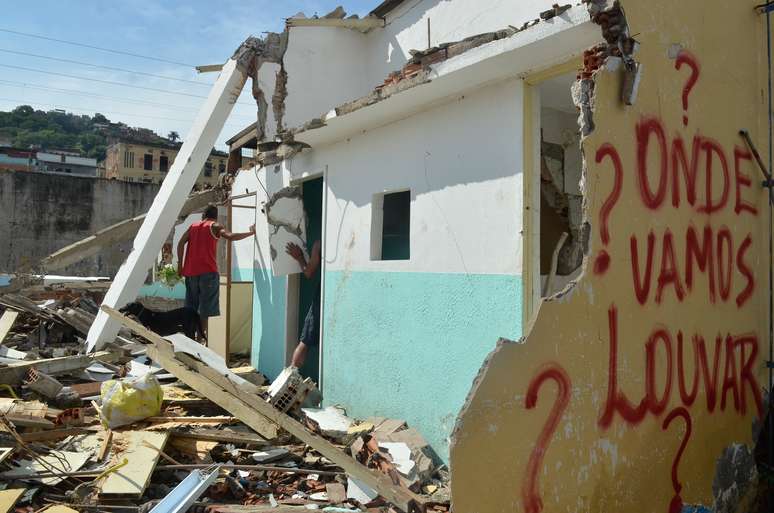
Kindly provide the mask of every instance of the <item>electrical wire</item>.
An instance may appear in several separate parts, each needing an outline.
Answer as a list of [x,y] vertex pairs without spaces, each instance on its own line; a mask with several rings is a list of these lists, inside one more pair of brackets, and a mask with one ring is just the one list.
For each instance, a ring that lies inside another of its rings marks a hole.
[[[769,430],[768,437],[768,459],[769,465],[774,465],[774,417],[772,413],[772,407],[774,403],[774,379],[772,365],[774,365],[774,233],[774,208],[769,201],[768,238],[769,260],[768,265],[769,305],[769,348],[768,375],[768,393],[769,406],[768,417]],[[774,170],[774,121],[772,117],[772,106],[773,100],[772,95],[774,87],[772,80],[772,43],[771,10],[767,9],[765,18],[767,26],[766,34],[767,38],[768,79],[767,83],[768,87],[768,161],[769,174]]]
[[149,60],[182,66],[190,68],[195,68],[195,65],[180,62],[131,52],[101,47],[93,45],[60,39],[50,37],[37,34],[33,34],[9,29],[0,28],[0,32],[2,32],[34,38],[82,47],[123,55]]
[[[59,93],[64,94],[98,99],[109,100],[117,102],[138,105],[145,105],[161,107],[168,110],[178,110],[188,112],[192,111],[192,107],[187,107],[180,105],[172,105],[164,103],[130,98],[124,98],[99,94],[85,91],[80,91],[72,89],[55,88],[29,83],[12,81],[0,79],[0,86],[5,85],[12,87],[18,87],[26,89],[34,89]],[[232,114],[232,116],[245,118],[254,119],[255,115],[237,114]]]
[[[23,105],[28,105],[32,104],[56,108],[66,109],[85,112],[91,112],[124,116],[142,117],[169,121],[173,121],[187,123],[192,123],[194,119],[184,119],[163,117],[141,114],[137,114],[104,110],[91,108],[91,109],[86,108],[69,106],[65,105],[31,101],[20,100],[0,97],[0,101],[15,103]],[[243,125],[238,123],[233,122],[231,123],[226,123],[225,126],[234,126],[243,127]]]
[[[126,83],[99,79],[91,77],[86,77],[38,69],[0,63],[0,67],[46,74],[81,80],[120,86],[146,90],[161,93],[207,99],[207,96],[190,93],[172,91]],[[244,102],[236,102],[236,104],[251,105],[250,103]]]
[[38,54],[0,48],[0,52],[49,60],[54,61],[102,69],[121,72],[156,78],[193,84],[210,88],[212,84],[203,82],[167,76],[122,68],[114,67],[62,58],[49,56]]

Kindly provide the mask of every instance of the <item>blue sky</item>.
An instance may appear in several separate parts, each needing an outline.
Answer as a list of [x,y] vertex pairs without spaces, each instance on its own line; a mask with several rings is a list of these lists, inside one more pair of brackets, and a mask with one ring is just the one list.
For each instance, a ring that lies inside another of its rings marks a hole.
[[[117,3],[98,0],[33,0],[33,2],[12,2],[5,6],[0,28],[118,50],[193,65],[223,63],[246,37],[268,31],[282,31],[285,18],[298,13],[325,15],[341,3],[350,14],[366,15],[380,0],[351,0],[344,4],[339,0],[217,0],[164,1],[160,0],[123,0]],[[157,92],[93,81],[101,80],[195,95],[206,96],[217,74],[199,75],[190,67],[144,59],[49,41],[0,31],[0,110],[10,110],[23,103],[45,110],[57,108],[80,114],[102,113],[111,120],[152,129],[163,136],[173,129],[184,137],[204,98]],[[255,119],[255,106],[247,86],[219,138],[217,146],[223,150],[225,140]],[[197,82],[202,84],[175,81],[57,61],[11,52],[18,52],[126,69]],[[64,74],[90,79],[84,80],[50,73]]]

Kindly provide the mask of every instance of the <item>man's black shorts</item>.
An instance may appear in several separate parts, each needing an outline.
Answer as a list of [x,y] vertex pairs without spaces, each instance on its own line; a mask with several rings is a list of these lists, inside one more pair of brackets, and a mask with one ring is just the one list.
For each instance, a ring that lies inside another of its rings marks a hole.
[[310,307],[305,318],[300,339],[306,346],[317,346],[319,343],[319,305],[315,301]]

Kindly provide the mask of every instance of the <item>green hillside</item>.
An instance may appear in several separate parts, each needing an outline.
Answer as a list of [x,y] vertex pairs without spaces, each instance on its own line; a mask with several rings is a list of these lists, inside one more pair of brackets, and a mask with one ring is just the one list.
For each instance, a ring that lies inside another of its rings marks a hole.
[[[78,115],[58,110],[43,111],[34,109],[27,105],[21,105],[9,112],[0,111],[0,139],[9,139],[14,148],[27,149],[32,146],[44,150],[76,150],[81,152],[84,156],[104,160],[107,146],[115,140],[131,141],[140,144],[150,144],[177,147],[174,141],[160,136],[148,129],[130,127],[122,123],[113,123],[103,115],[98,113],[92,116],[86,115]],[[178,135],[173,132],[169,135],[176,140]]]

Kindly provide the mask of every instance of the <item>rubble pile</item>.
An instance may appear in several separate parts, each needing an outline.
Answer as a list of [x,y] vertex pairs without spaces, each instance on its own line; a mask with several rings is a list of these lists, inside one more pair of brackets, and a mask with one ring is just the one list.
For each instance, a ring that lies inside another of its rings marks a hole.
[[217,354],[180,334],[162,338],[118,312],[102,307],[124,325],[114,343],[87,355],[84,339],[96,314],[103,290],[79,289],[0,295],[0,512],[34,512],[111,511],[224,513],[271,510],[277,513],[315,509],[331,513],[344,512],[450,511],[448,473],[419,432],[401,420],[376,417],[356,421],[338,407],[320,408],[317,386],[290,367],[272,384],[251,367],[229,369]]

